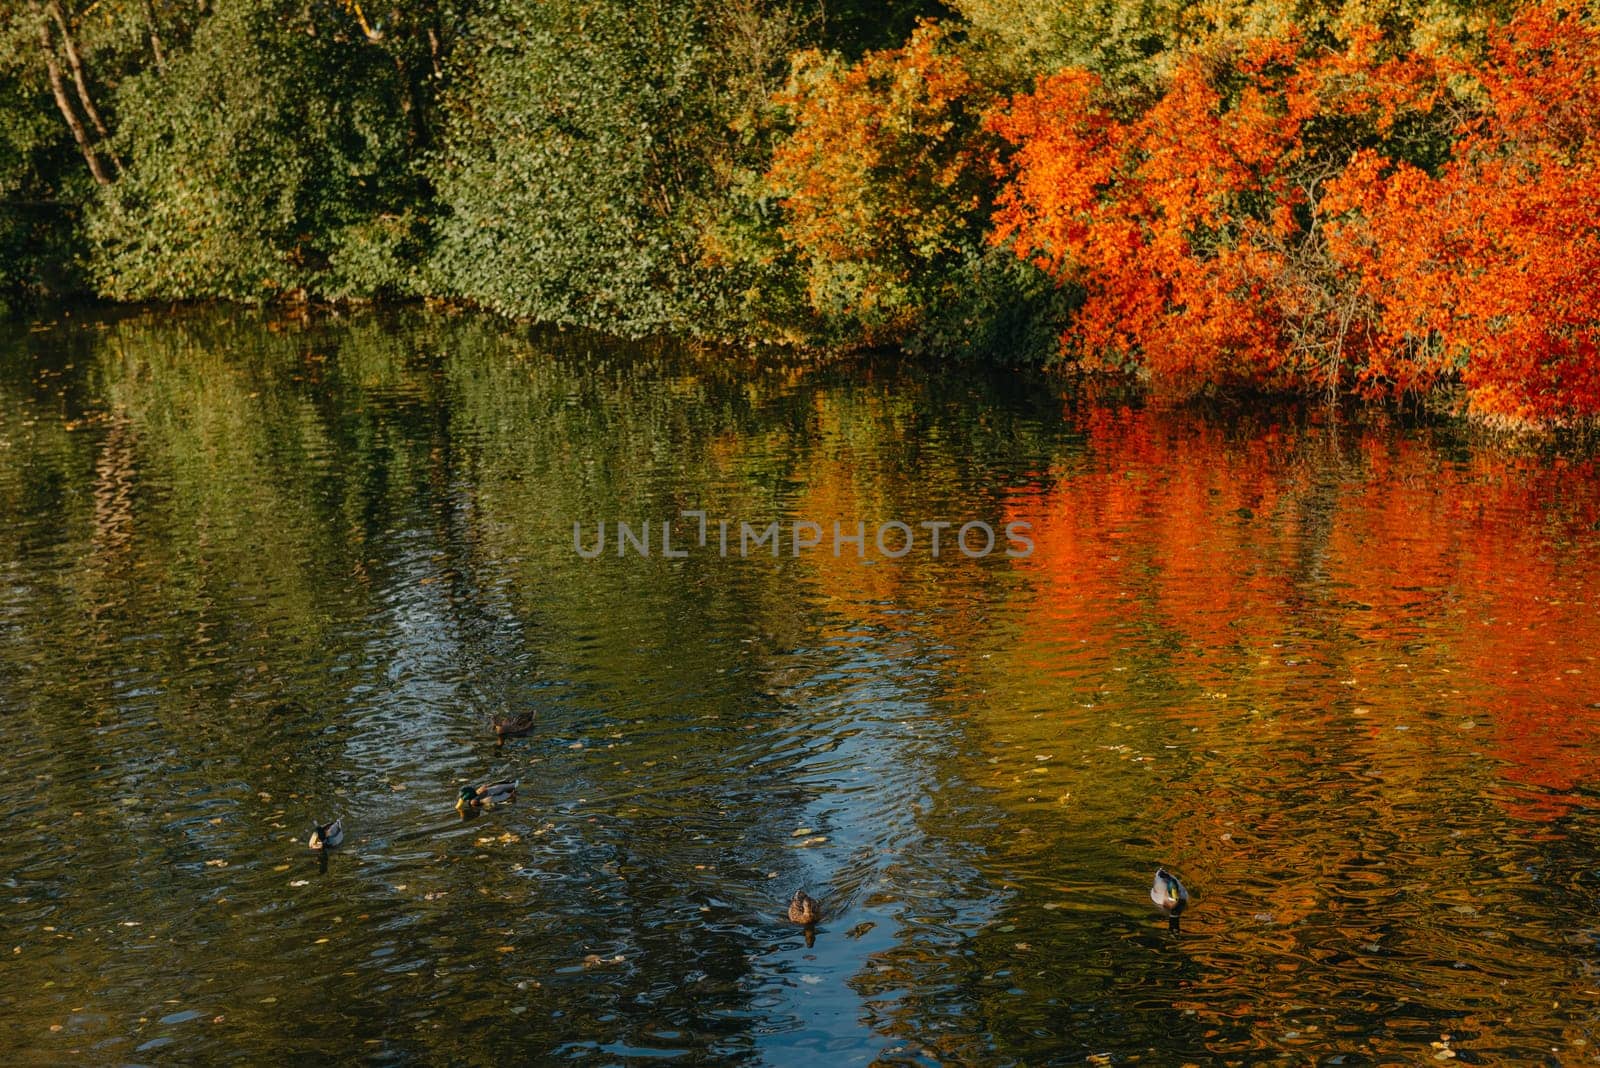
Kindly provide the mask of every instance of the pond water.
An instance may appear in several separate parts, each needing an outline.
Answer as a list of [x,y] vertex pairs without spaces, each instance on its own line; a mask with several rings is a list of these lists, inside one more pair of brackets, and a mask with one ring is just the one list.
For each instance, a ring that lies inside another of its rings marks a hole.
[[[377,1063],[634,1062],[959,1064],[1463,1061],[1572,1063],[1600,1055],[1600,662],[1600,480],[1590,455],[1507,450],[1437,428],[1291,412],[1202,412],[1075,396],[1059,383],[887,363],[816,366],[533,333],[486,318],[414,311],[305,320],[237,309],[88,316],[0,328],[0,1042],[18,1063],[271,1062],[319,1055]],[[674,553],[583,556],[599,526],[676,518]],[[982,522],[1001,534],[995,552],[932,554],[922,522]],[[781,524],[782,553],[719,551],[717,519]],[[461,784],[518,777],[518,800],[463,821],[451,807]],[[1147,894],[1158,864],[1182,876],[1193,898],[1174,935]],[[341,815],[348,834],[323,871],[305,843],[311,821]],[[497,749],[488,719],[505,709],[537,711],[535,732]],[[813,945],[784,916],[798,886],[824,901]],[[903,558],[880,555],[870,532],[896,520],[920,539]],[[831,544],[833,521],[867,524],[864,558]],[[792,555],[795,522],[823,530],[821,545]],[[1033,552],[1007,555],[1006,524],[1024,524]]]

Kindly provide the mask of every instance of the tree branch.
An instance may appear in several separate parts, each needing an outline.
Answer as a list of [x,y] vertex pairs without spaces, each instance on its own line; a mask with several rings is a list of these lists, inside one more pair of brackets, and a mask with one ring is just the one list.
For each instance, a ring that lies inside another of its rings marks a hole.
[[68,126],[95,180],[102,185],[111,185],[112,181],[89,138],[88,134],[67,93],[63,76],[56,58],[54,45],[45,15],[36,2],[32,5],[37,19],[38,37],[49,83],[57,106]]
[[[85,113],[103,142],[108,141],[110,136],[107,128],[90,95],[81,57],[71,34],[70,27],[59,0],[48,0],[47,9],[59,27],[63,41],[63,46],[72,74],[78,97]],[[107,145],[107,150],[118,173],[122,171],[122,164],[115,151]]]

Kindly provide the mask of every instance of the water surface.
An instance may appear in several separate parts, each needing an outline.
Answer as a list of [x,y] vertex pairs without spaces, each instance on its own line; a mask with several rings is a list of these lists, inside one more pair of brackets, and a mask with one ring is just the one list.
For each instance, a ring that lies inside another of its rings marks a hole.
[[[61,317],[0,332],[0,1040],[17,1063],[270,1062],[319,1055],[381,1063],[645,1062],[959,1064],[1462,1061],[1570,1063],[1594,1058],[1599,991],[1600,483],[1592,457],[1473,444],[1455,432],[1289,411],[1243,416],[1079,398],[1058,383],[903,365],[817,366],[533,334],[490,319],[416,312],[307,320],[241,310]],[[686,509],[757,523],[970,520],[1031,525],[1032,555],[803,553],[580,558],[571,524],[668,519]],[[461,783],[520,777],[519,801],[463,823],[450,807]],[[1146,898],[1158,863],[1183,876],[1195,898],[1175,937]],[[303,842],[312,819],[341,813],[350,835],[323,873]],[[829,910],[813,946],[782,918],[788,894],[803,885]],[[538,710],[537,732],[497,750],[487,719],[504,708]]]

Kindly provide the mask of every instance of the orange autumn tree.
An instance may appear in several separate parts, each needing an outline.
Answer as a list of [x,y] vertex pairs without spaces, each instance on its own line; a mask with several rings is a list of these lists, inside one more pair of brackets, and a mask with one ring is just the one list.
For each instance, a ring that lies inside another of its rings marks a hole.
[[1358,272],[1365,297],[1380,310],[1372,363],[1386,375],[1432,378],[1459,372],[1470,412],[1485,420],[1513,426],[1574,423],[1600,416],[1600,35],[1593,21],[1553,3],[1527,6],[1506,26],[1492,33],[1486,58],[1455,72],[1481,106],[1460,124],[1449,162],[1432,173],[1368,148],[1330,188],[1329,208],[1343,217],[1332,230],[1337,255]]
[[1098,78],[1073,68],[1046,78],[991,117],[989,126],[1014,146],[995,218],[995,242],[1008,241],[1063,283],[1081,285],[1086,301],[1063,342],[1089,368],[1139,368],[1170,387],[1223,383],[1338,392],[1361,380],[1374,310],[1369,292],[1331,255],[1320,202],[1327,182],[1340,174],[1353,148],[1405,138],[1425,141],[1439,85],[1433,64],[1420,57],[1383,57],[1377,35],[1365,32],[1336,51],[1311,47],[1301,35],[1250,42],[1230,53],[1196,54],[1181,62],[1162,96],[1141,116],[1123,121],[1101,104]]
[[794,131],[775,148],[766,181],[783,209],[782,235],[797,257],[809,306],[820,317],[870,345],[903,342],[929,310],[943,301],[954,267],[980,248],[992,188],[991,139],[981,128],[981,113],[990,96],[973,80],[938,24],[922,23],[903,47],[870,53],[849,67],[838,56],[812,51],[795,57],[790,84],[778,100],[790,113]]

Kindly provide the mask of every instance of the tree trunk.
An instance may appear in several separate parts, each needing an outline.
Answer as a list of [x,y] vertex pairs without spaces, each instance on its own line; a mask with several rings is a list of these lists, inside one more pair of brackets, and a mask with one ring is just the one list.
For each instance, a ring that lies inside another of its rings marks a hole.
[[164,50],[158,30],[158,22],[154,7],[153,0],[145,0],[145,11],[155,67],[159,73],[164,73],[165,67],[165,61]]
[[34,9],[37,16],[39,40],[50,86],[58,108],[72,133],[80,151],[96,181],[103,185],[111,185],[111,178],[107,174],[67,93],[62,73],[56,59],[48,22],[43,13],[35,4]]
[[[48,10],[60,29],[65,53],[71,70],[78,97],[85,113],[94,127],[102,142],[109,141],[109,132],[90,95],[81,58],[71,34],[70,25],[58,0],[48,0]],[[107,145],[107,150],[118,173],[122,168],[122,164],[114,150]]]
[[434,79],[441,82],[444,77],[441,42],[438,34],[433,26],[429,26],[427,33],[430,49],[430,57]]
[[367,40],[374,43],[382,41],[385,35],[383,31],[375,31],[367,21],[361,8],[359,0],[351,0],[351,6],[360,27]]

